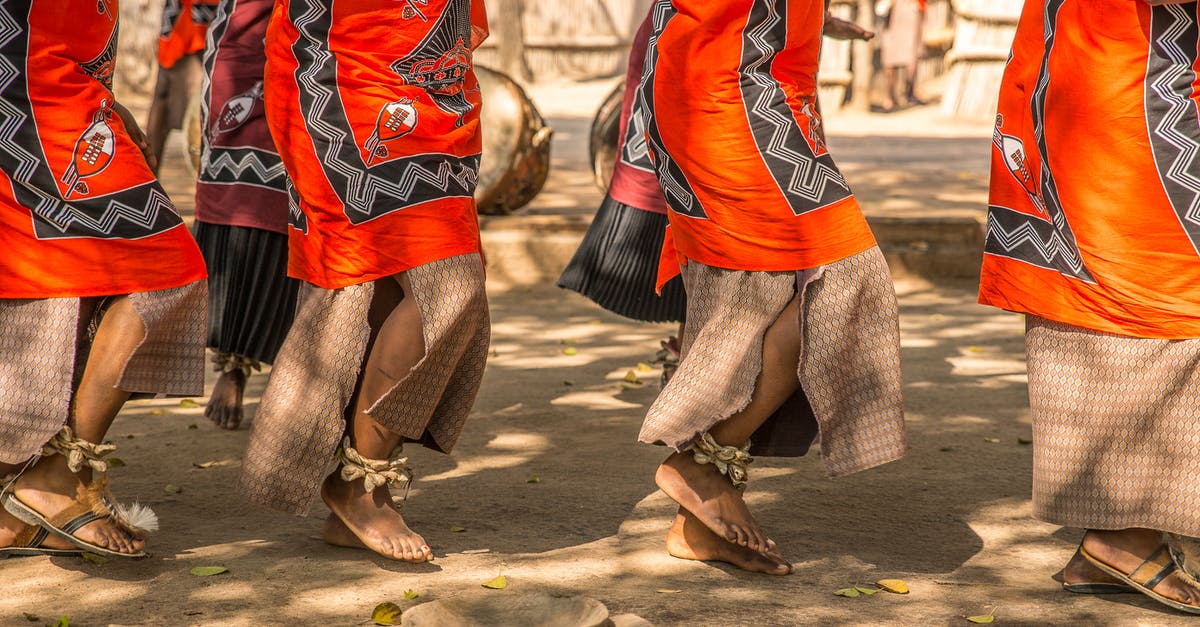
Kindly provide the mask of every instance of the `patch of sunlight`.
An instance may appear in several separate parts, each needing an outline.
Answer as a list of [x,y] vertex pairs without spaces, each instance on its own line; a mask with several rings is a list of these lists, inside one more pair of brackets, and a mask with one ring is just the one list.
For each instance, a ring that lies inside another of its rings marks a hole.
[[549,439],[542,435],[531,433],[503,433],[495,436],[486,446],[488,448],[512,451],[528,451],[541,452],[550,448]]
[[[198,560],[208,561],[219,560],[229,560],[241,558],[263,549],[268,549],[274,546],[275,542],[265,540],[256,539],[242,541],[195,547],[189,549],[174,556],[177,560],[185,561]],[[212,564],[187,564],[188,568],[203,565],[210,565]]]
[[[744,494],[743,498],[747,505],[754,507],[781,502],[783,500],[782,495],[775,491],[755,490],[757,491],[749,491]],[[761,477],[756,476],[755,481]]]
[[603,391],[584,391],[572,392],[561,396],[551,401],[552,405],[580,407],[587,409],[609,410],[630,409],[640,409],[642,405],[629,402],[615,398],[616,391],[607,388]]
[[1023,361],[1011,358],[978,356],[960,356],[956,357],[949,357],[945,360],[952,366],[951,374],[958,376],[983,376],[1006,375],[1020,375],[1025,373],[1026,366]]
[[517,403],[493,412],[493,416],[497,416],[514,415],[520,412],[524,409],[524,403]]
[[461,458],[456,467],[444,472],[421,478],[421,482],[427,482],[462,478],[485,471],[516,467],[526,463],[537,455],[533,453],[526,454],[493,455],[485,456],[473,456],[469,458]]
[[[195,589],[190,593],[190,598],[197,601],[218,602],[226,602],[255,599],[260,596],[252,581],[229,581],[231,574],[236,575],[231,568],[231,572],[206,579],[212,584]],[[244,573],[252,576],[255,573]]]
[[769,479],[797,474],[800,469],[793,467],[778,467],[756,466],[753,469],[754,480]]
[[909,336],[901,338],[901,348],[930,348],[935,347],[940,343],[932,338],[916,338]]

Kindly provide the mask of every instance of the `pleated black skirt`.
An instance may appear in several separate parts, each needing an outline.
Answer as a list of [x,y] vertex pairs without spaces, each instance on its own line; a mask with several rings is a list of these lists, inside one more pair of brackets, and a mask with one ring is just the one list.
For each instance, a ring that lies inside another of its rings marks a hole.
[[293,320],[299,282],[287,276],[288,243],[285,235],[261,229],[196,222],[193,231],[209,270],[209,324],[208,347],[221,352],[233,353],[267,363],[273,362]]
[[682,279],[677,277],[664,286],[661,297],[655,291],[658,266],[664,234],[668,219],[666,215],[638,209],[618,202],[606,196],[575,255],[557,282],[557,286],[578,292],[607,310],[631,319],[648,322],[678,322],[683,320],[687,309]]

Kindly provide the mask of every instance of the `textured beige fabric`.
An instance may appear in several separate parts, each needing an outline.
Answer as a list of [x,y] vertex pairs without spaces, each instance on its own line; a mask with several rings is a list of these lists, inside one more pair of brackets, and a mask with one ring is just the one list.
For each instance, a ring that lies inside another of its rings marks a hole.
[[147,329],[145,338],[127,362],[118,383],[118,388],[132,392],[186,396],[198,396],[204,394],[205,358],[205,344],[207,337],[207,281],[202,280],[178,288],[130,294],[130,299]]
[[[81,302],[77,297],[33,300],[0,300],[0,462],[20,463],[41,451],[42,446],[58,433],[69,417],[73,385],[82,368],[90,340],[88,328],[97,326],[89,320],[80,320]],[[205,280],[177,288],[129,295],[148,333],[126,364],[117,387],[131,392],[178,395],[202,395],[203,387],[207,297]]]
[[822,454],[829,473],[838,477],[901,458],[905,452],[897,306],[886,263],[877,247],[814,271],[775,273],[724,270],[692,262],[683,270],[688,299],[687,321],[679,369],[649,410],[639,438],[646,443],[661,443],[683,451],[701,434],[748,405],[762,364],[763,336],[798,290],[802,295],[800,324],[805,341],[798,371],[802,389],[754,434],[752,454],[792,456],[805,454],[819,427]]
[[1026,336],[1034,441],[1033,498],[1036,517],[1063,526],[1099,529],[1147,528],[1200,537],[1200,340],[1157,340],[1111,335],[1029,316]]
[[79,301],[75,297],[33,300],[0,300],[0,462],[15,464],[24,462],[39,451],[60,430],[68,418],[71,398],[79,308]]
[[[307,513],[322,480],[332,469],[335,452],[346,428],[345,417],[362,371],[371,334],[368,319],[375,284],[368,283],[335,290],[324,290],[306,283],[302,286],[295,321],[277,359],[253,425],[241,478],[241,489],[253,503],[297,514]],[[460,435],[479,388],[487,356],[490,334],[482,260],[472,253],[438,261],[407,271],[421,313],[426,354],[410,373],[367,411],[375,420],[403,436],[449,453]]]

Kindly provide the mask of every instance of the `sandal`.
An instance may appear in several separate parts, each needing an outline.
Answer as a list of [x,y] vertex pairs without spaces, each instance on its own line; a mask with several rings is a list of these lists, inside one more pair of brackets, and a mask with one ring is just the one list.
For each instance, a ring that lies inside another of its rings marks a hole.
[[1127,574],[1117,568],[1098,559],[1081,546],[1079,550],[1083,557],[1101,570],[1124,582],[1134,589],[1163,604],[1186,613],[1200,614],[1200,605],[1194,605],[1171,599],[1154,591],[1155,587],[1179,568],[1171,557],[1168,547],[1164,544],[1157,549],[1136,568]]
[[[1114,582],[1085,581],[1074,583],[1069,583],[1064,578],[1062,581],[1062,590],[1072,593],[1096,595],[1109,594],[1132,593],[1139,591],[1124,583]],[[1073,562],[1081,556],[1082,546],[1076,552],[1069,562]]]
[[108,494],[106,478],[100,478],[88,485],[83,499],[76,501],[62,511],[48,518],[21,500],[12,491],[0,495],[0,500],[5,510],[26,524],[40,527],[43,531],[67,541],[87,552],[106,557],[123,558],[144,558],[149,556],[143,551],[132,553],[123,553],[93,544],[74,535],[78,530],[95,521],[109,518],[130,535],[145,530],[152,525],[145,523],[139,525],[130,521],[139,517],[149,509],[136,505],[127,509],[120,506],[110,508],[111,498]]
[[39,527],[50,534],[67,541],[87,552],[106,557],[123,558],[143,558],[149,555],[143,551],[125,553],[98,546],[74,535],[78,530],[95,521],[110,519],[131,537],[158,529],[157,516],[147,507],[136,504],[125,506],[117,502],[108,489],[106,472],[109,464],[102,458],[115,450],[115,446],[108,444],[98,444],[75,438],[71,426],[65,426],[43,449],[42,456],[61,454],[67,458],[68,468],[77,474],[85,465],[100,475],[86,486],[84,496],[57,514],[48,517],[24,502],[10,488],[0,492],[0,506],[26,524]]
[[79,549],[59,549],[42,546],[44,542],[50,534],[46,529],[36,525],[28,525],[15,537],[13,545],[0,547],[0,559],[5,559],[10,557],[29,556],[77,557],[81,555],[83,551]]

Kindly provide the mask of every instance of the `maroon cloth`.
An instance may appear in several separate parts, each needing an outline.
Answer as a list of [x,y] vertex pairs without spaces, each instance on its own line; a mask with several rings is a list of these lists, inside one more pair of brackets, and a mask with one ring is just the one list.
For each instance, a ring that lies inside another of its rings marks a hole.
[[[196,188],[196,219],[205,223],[256,228],[286,234],[289,212],[285,170],[268,129],[263,104],[264,40],[273,5],[273,0],[239,0],[235,3],[223,2],[210,28],[213,43],[204,56],[208,76],[202,106],[204,141],[201,169]],[[232,14],[227,13],[231,4],[234,8]]]
[[648,44],[653,28],[651,15],[648,15],[634,36],[627,74],[617,151],[618,155],[608,193],[611,198],[623,204],[655,213],[665,214],[667,209],[666,201],[647,150],[644,133],[646,112],[637,101],[636,92],[642,77]]

